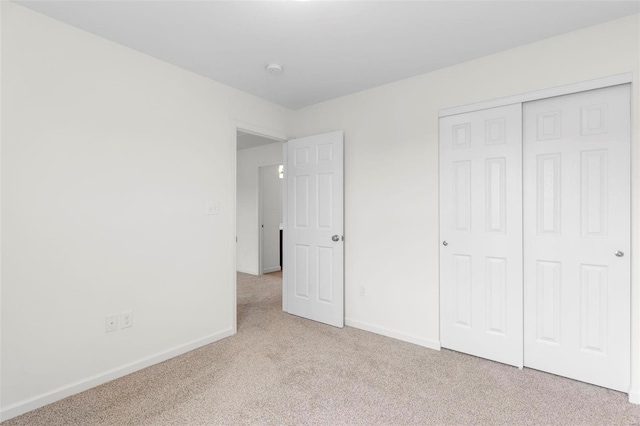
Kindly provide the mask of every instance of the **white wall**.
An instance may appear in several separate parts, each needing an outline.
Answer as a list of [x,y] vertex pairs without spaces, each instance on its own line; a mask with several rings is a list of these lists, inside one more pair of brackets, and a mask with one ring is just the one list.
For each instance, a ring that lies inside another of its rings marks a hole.
[[238,238],[237,247],[237,271],[256,275],[260,275],[259,266],[259,201],[258,197],[259,177],[259,166],[282,164],[282,143],[278,142],[253,148],[238,150],[237,155],[237,234]]
[[[232,334],[235,330],[235,265],[233,247],[235,236],[235,127],[238,122],[284,134],[287,110],[4,1],[2,6],[2,247],[2,340],[1,365],[2,417],[7,418],[181,352]],[[134,327],[105,334],[105,315],[133,309]],[[205,216],[206,201],[220,204],[220,215]]]
[[[296,137],[343,129],[345,133],[345,304],[347,324],[435,348],[439,347],[438,204],[438,111],[442,109],[631,71],[638,72],[638,16],[633,16],[556,37],[434,72],[337,99],[296,111],[292,117],[290,133]],[[636,114],[634,125],[633,163],[634,167],[634,217],[639,217],[639,177],[638,122]],[[634,390],[638,391],[640,327],[634,327]],[[639,324],[640,292],[638,272],[633,272],[634,324]],[[639,251],[639,227],[634,227],[634,253]],[[638,84],[634,87],[634,104],[638,112]],[[359,296],[359,285],[366,286],[366,297]]]
[[[438,109],[630,71],[639,72],[639,16],[626,18],[292,112],[6,2],[2,2],[2,156],[0,166],[2,187],[1,334],[0,367],[3,417],[12,416],[192,347],[234,332],[234,270],[236,153],[233,142],[238,127],[265,134],[302,136],[345,129],[346,323],[431,347],[438,347]],[[134,328],[104,334],[105,314],[133,309]],[[638,119],[634,121],[633,171],[634,217],[640,217]],[[640,324],[640,287],[636,259],[633,278],[633,324]],[[638,327],[634,327],[633,384],[636,395],[640,381]],[[203,215],[206,200],[220,203],[219,216]],[[633,252],[640,252],[640,226],[634,226]],[[257,269],[257,260],[243,263],[239,254],[237,266]],[[358,285],[366,286],[366,297],[358,296]],[[640,91],[634,84],[635,112]],[[237,167],[238,186],[244,173]],[[257,185],[257,161],[253,181]],[[238,212],[244,209],[238,196]]]

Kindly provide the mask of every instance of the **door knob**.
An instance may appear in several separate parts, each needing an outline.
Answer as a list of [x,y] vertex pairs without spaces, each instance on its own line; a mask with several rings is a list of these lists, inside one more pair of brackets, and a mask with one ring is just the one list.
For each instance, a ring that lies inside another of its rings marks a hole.
[[622,257],[624,256],[624,252],[620,251],[617,251],[613,254],[616,254],[614,255],[618,257]]
[[448,246],[448,242],[447,241],[443,241],[442,244],[444,246]]
[[332,241],[337,242],[341,239],[340,238],[338,235],[333,235],[332,237]]

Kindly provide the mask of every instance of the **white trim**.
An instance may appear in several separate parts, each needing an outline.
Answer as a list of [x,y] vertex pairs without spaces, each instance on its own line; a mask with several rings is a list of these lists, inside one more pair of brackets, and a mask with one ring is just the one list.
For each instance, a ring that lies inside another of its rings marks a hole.
[[240,268],[236,268],[236,272],[238,272],[253,275],[257,276],[260,275],[257,270],[252,270]]
[[514,104],[527,102],[559,96],[591,90],[623,84],[632,83],[633,72],[627,73],[571,84],[525,93],[515,95],[481,102],[443,109],[439,111],[439,118],[444,117]]
[[0,412],[0,421],[4,421],[76,394],[151,366],[230,336],[234,334],[232,330],[228,329],[219,333],[216,333],[158,353],[124,365],[77,381],[31,398],[26,399],[3,408]]
[[263,183],[262,178],[262,166],[260,164],[257,168],[257,207],[258,205],[257,217],[258,255],[258,271],[260,276],[266,272],[263,269],[263,222],[263,192],[262,187]]
[[280,271],[282,269],[279,266],[278,267],[266,268],[267,269],[263,270],[263,274],[268,274],[274,272]]
[[237,138],[238,124],[235,120],[231,120],[231,131],[229,148],[229,152],[231,164],[231,172],[230,181],[232,185],[230,193],[230,201],[231,219],[232,225],[230,229],[231,231],[230,248],[232,257],[230,275],[230,322],[233,334],[237,334],[237,247],[238,243],[237,228]]
[[628,394],[628,398],[630,403],[635,404],[640,404],[640,392],[636,389],[634,390],[630,390]]
[[[276,142],[286,142],[288,139],[288,137],[282,133],[263,127],[244,122],[237,120],[232,120],[234,129],[234,132],[233,136],[235,141],[238,129],[239,130],[244,133],[248,133],[254,135],[276,140]],[[234,145],[235,148],[235,142]]]
[[348,318],[345,318],[345,325],[351,327],[360,329],[392,338],[414,344],[435,350],[441,350],[440,342],[423,338],[389,329],[364,322]]
[[282,144],[282,159],[284,168],[284,172],[282,190],[282,200],[283,204],[282,208],[283,224],[282,258],[283,271],[282,278],[282,309],[284,312],[288,312],[288,304],[287,300],[288,296],[287,286],[288,280],[288,268],[284,268],[287,257],[287,238],[289,233],[287,232],[288,226],[288,221],[287,217],[288,211],[287,204],[288,200],[287,191],[288,185],[287,181],[288,177],[287,168],[287,155],[288,141]]

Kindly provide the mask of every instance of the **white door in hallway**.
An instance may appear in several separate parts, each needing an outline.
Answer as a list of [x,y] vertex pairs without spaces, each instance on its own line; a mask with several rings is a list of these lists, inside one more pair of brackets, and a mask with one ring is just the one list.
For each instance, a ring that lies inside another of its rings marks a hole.
[[287,144],[285,170],[286,190],[285,246],[284,276],[287,301],[285,310],[292,314],[338,327],[344,327],[344,299],[343,184],[343,131],[289,140]]
[[261,239],[260,262],[260,269],[261,273],[268,273],[280,270],[280,225],[282,222],[282,190],[283,180],[278,177],[279,165],[271,165],[259,167],[259,176],[260,184],[259,188],[260,216],[260,235]]
[[629,390],[630,366],[630,89],[629,84],[526,103],[524,107],[524,148],[525,334],[525,366],[625,392]]
[[520,367],[523,361],[522,320],[522,151],[521,103],[502,107],[445,117],[440,120],[440,237],[441,346],[447,348]]

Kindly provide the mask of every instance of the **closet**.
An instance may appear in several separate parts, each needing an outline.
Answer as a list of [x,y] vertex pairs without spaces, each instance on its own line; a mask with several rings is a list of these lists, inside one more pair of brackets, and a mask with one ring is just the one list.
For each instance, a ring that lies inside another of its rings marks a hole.
[[626,392],[630,381],[630,255],[630,84],[619,85],[494,107],[486,107],[440,117],[440,248],[441,346],[447,348],[519,367],[528,367]]

